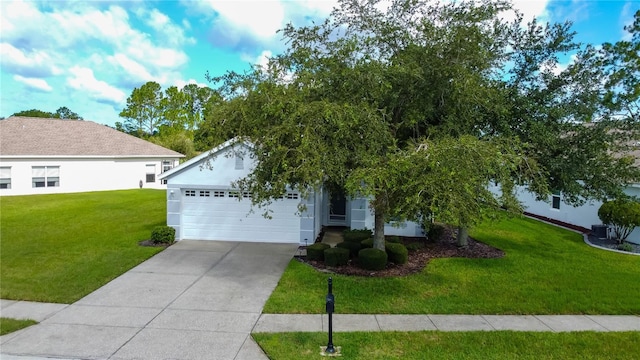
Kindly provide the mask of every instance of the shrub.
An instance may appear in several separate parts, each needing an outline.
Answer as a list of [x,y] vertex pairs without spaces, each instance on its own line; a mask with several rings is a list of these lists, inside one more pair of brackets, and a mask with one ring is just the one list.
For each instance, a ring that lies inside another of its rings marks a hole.
[[614,233],[617,239],[621,244],[628,237],[635,227],[640,226],[640,204],[636,201],[628,199],[616,199],[616,200],[603,203],[598,211],[598,216],[604,224],[612,225],[614,229]]
[[349,254],[351,258],[352,258],[356,257],[358,253],[361,249],[362,248],[360,243],[354,242],[349,242],[345,241],[337,244],[336,247],[345,249],[349,250]]
[[629,252],[633,252],[633,248],[631,244],[627,243],[623,243],[623,244],[618,245],[617,249],[623,251]]
[[407,250],[410,251],[415,251],[420,249],[424,247],[425,245],[422,243],[414,242],[416,243],[411,243],[406,245]]
[[367,270],[383,270],[386,266],[388,256],[386,252],[378,249],[370,248],[366,248],[359,251],[358,257],[360,266]]
[[330,245],[322,243],[315,243],[315,244],[308,246],[306,250],[307,250],[307,258],[308,260],[312,260],[323,261],[324,259],[324,252],[325,250],[330,248]]
[[373,239],[371,238],[369,239],[367,239],[360,242],[361,248],[373,248]]
[[407,263],[408,259],[408,251],[406,247],[402,244],[398,243],[385,243],[385,249],[388,256],[388,260],[393,263],[398,264],[403,264]]
[[168,226],[158,226],[152,230],[151,237],[151,241],[155,244],[172,244],[175,240],[175,228]]
[[385,240],[389,243],[401,243],[400,238],[399,236],[387,236]]
[[439,242],[442,238],[444,236],[445,228],[444,226],[440,224],[432,223],[432,225],[431,223],[427,232],[427,237],[429,241],[434,242]]
[[336,247],[324,250],[324,260],[326,265],[334,267],[339,266],[346,265],[349,259],[349,255],[350,253],[349,249]]
[[349,229],[343,231],[343,235],[344,241],[351,242],[355,242],[359,243],[363,240],[371,238],[373,235],[372,231],[368,229]]

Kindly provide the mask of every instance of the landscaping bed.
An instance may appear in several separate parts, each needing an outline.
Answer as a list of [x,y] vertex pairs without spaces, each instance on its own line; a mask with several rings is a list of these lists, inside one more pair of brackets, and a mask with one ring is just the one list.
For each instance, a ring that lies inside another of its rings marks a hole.
[[310,260],[303,256],[297,257],[298,260],[311,266],[320,271],[324,272],[355,276],[378,277],[389,277],[404,276],[417,273],[423,270],[430,259],[437,258],[501,258],[505,253],[501,250],[478,241],[472,238],[468,239],[468,246],[464,247],[459,247],[456,240],[457,230],[447,227],[441,239],[437,241],[429,242],[425,237],[399,237],[401,243],[411,248],[411,244],[418,244],[419,248],[415,250],[409,251],[408,263],[400,265],[388,263],[385,269],[374,271],[361,268],[358,263],[358,259],[352,259],[348,261],[347,265],[335,267],[327,266],[324,261]]

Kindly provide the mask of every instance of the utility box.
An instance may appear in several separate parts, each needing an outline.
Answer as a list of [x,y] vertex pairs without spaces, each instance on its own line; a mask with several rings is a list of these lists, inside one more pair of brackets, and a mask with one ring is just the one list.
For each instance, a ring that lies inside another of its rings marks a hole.
[[592,225],[592,232],[595,237],[602,239],[607,238],[607,234],[608,226],[606,225]]

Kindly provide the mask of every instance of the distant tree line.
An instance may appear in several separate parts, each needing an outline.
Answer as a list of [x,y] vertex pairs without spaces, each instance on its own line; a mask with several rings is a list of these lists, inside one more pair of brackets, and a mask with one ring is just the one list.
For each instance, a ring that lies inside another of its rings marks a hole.
[[184,154],[189,158],[201,151],[208,149],[212,144],[207,139],[207,132],[203,125],[205,121],[205,114],[222,99],[215,91],[208,87],[202,87],[195,84],[189,84],[180,89],[175,86],[168,87],[164,92],[159,83],[150,81],[139,87],[134,89],[128,98],[126,107],[118,115],[126,120],[115,123],[116,129],[124,132],[153,142]]
[[12,114],[11,116],[33,117],[40,118],[53,118],[57,119],[78,120],[84,120],[82,117],[65,106],[59,108],[54,112],[49,112],[36,109],[25,110]]

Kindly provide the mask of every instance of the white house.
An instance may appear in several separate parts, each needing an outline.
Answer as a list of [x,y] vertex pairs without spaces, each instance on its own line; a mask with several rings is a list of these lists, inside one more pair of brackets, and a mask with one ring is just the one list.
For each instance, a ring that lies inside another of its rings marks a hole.
[[51,119],[20,117],[11,117],[0,121],[0,196],[61,193],[130,189],[141,187],[147,188],[162,189],[167,187],[157,178],[159,174],[176,166],[183,155],[178,153],[103,125],[88,121]]
[[[330,196],[326,191],[319,189],[306,198],[302,198],[300,193],[292,188],[280,199],[275,200],[268,208],[269,218],[264,217],[265,209],[251,207],[250,194],[241,192],[231,186],[232,182],[244,177],[251,172],[255,164],[246,145],[233,145],[233,141],[229,141],[210,151],[202,154],[160,175],[159,178],[167,181],[167,224],[175,228],[177,239],[246,241],[257,242],[280,242],[304,244],[312,244],[321,231],[322,226],[346,226],[356,229],[366,228],[373,229],[374,220],[367,199],[355,199],[351,200],[339,195]],[[400,226],[386,226],[385,233],[389,235],[416,236],[422,235],[422,229],[416,223],[405,223]],[[299,204],[304,204],[306,209],[300,214]]]
[[[602,223],[597,214],[602,202],[593,200],[587,202],[581,206],[575,207],[568,205],[563,202],[562,193],[558,193],[551,195],[547,201],[537,201],[535,195],[529,192],[524,188],[518,188],[517,193],[517,197],[524,206],[526,212],[536,215],[563,222],[569,224],[580,226],[589,229],[594,225],[601,225]],[[640,198],[640,184],[635,183],[628,186],[623,189],[626,194]],[[640,244],[640,228],[636,228],[629,236],[627,241]]]
[[[525,189],[525,188],[521,187],[517,189],[517,198],[524,206],[526,212],[540,216],[589,229],[594,225],[603,225],[597,214],[602,202],[593,200],[587,201],[584,205],[576,207],[568,205],[563,202],[563,194],[559,192],[551,195],[547,201],[542,201],[536,200],[536,196]],[[640,183],[634,183],[627,186],[622,190],[628,195],[640,198]],[[627,241],[640,245],[640,228],[637,228],[628,236]],[[634,150],[630,154],[637,159],[635,165],[640,167],[640,150]],[[496,186],[493,191],[500,192]]]

